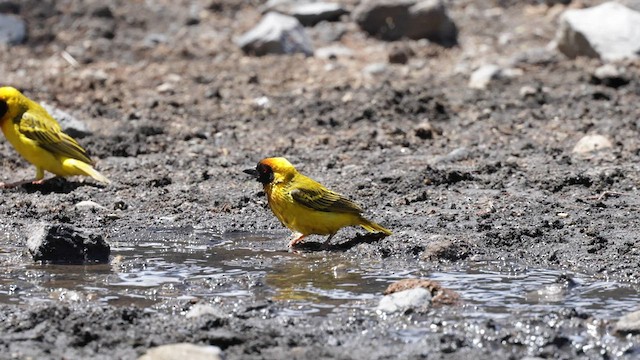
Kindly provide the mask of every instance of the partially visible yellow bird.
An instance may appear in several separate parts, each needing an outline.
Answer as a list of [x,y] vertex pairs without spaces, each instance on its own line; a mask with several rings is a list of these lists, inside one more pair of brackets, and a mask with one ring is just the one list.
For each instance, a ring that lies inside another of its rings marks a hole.
[[[33,183],[38,184],[43,182],[44,170],[61,177],[80,175],[89,176],[100,182],[107,184],[111,182],[92,167],[93,162],[77,141],[62,131],[60,126],[50,114],[37,103],[29,99],[16,89],[12,87],[0,87],[0,125],[6,137],[16,150],[29,162],[36,166],[36,175]],[[0,187],[9,187],[24,183],[20,182],[12,184],[0,184]]]
[[300,242],[307,236],[312,234],[329,235],[325,243],[329,242],[339,229],[348,226],[360,226],[370,232],[378,232],[391,236],[391,231],[365,218],[361,214],[364,209],[342,195],[332,191],[310,178],[299,173],[287,159],[280,157],[262,159],[255,169],[248,169],[243,171],[253,176],[262,184],[272,211],[281,223],[299,235],[291,240],[288,247],[292,247]]

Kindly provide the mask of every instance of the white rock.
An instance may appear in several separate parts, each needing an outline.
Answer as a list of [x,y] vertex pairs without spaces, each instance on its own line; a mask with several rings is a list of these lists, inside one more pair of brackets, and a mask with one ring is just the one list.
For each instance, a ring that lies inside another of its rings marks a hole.
[[222,359],[222,352],[220,348],[215,346],[203,346],[186,343],[176,343],[150,348],[145,354],[138,358],[138,360],[218,360]]
[[353,50],[347,47],[339,45],[333,45],[325,47],[319,48],[315,51],[315,57],[324,59],[328,59],[342,57],[351,58],[354,54]]
[[364,74],[371,75],[377,75],[382,74],[386,72],[388,68],[387,64],[383,63],[373,63],[364,67],[364,69],[362,70]]
[[384,296],[377,307],[376,310],[387,313],[391,313],[405,310],[413,308],[424,308],[429,307],[432,296],[430,291],[421,287],[411,289],[397,292]]
[[163,94],[172,93],[174,92],[174,86],[173,84],[169,82],[166,82],[156,87],[156,91],[159,93]]
[[74,206],[76,209],[84,211],[91,210],[107,210],[107,208],[93,201],[87,200],[76,203]]
[[630,77],[626,73],[626,69],[615,65],[610,63],[607,63],[595,69],[593,76],[592,82],[598,84],[604,84],[604,85],[616,88],[628,84],[630,81]]
[[620,333],[640,333],[640,311],[636,311],[625,315],[619,319],[614,328],[615,332]]
[[597,134],[590,134],[592,135],[587,135],[580,139],[576,144],[573,149],[573,153],[583,154],[598,150],[610,148],[613,146],[611,142],[607,137]]
[[603,79],[617,77],[621,76],[621,72],[615,65],[611,64],[605,64],[595,69],[594,74],[598,79]]
[[193,318],[200,317],[206,315],[213,315],[217,317],[223,317],[225,316],[224,312],[210,304],[194,304],[188,311],[185,315],[186,318]]
[[538,91],[535,87],[528,85],[524,85],[526,86],[522,86],[519,90],[519,95],[523,98],[525,98],[531,96],[536,95]]
[[560,18],[560,25],[556,37],[557,49],[568,57],[573,58],[579,56],[584,56],[600,58],[607,61],[613,61],[628,58],[638,58],[640,54],[640,13],[615,2],[609,2],[594,7],[583,9],[571,9],[564,12]]
[[490,82],[495,79],[499,78],[501,73],[501,69],[499,66],[492,64],[483,65],[472,73],[468,84],[469,87],[475,89],[486,89]]
[[260,108],[269,108],[271,105],[271,100],[266,96],[262,96],[254,99],[253,100],[254,105]]
[[252,55],[261,56],[268,54],[282,54],[303,53],[310,56],[313,55],[313,48],[310,40],[300,22],[294,17],[273,12],[269,12],[264,16],[257,26],[241,36],[236,40],[236,44],[241,47],[244,52]]

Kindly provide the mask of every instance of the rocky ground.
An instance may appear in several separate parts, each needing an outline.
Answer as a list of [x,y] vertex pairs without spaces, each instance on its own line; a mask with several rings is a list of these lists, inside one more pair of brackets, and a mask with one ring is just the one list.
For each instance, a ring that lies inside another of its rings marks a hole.
[[[551,47],[565,5],[548,5],[541,1],[467,1],[445,2],[458,31],[458,45],[448,48],[425,40],[384,41],[365,34],[347,14],[338,21],[305,28],[315,49],[339,44],[351,50],[350,54],[327,58],[302,54],[247,56],[233,41],[259,22],[261,2],[249,0],[111,2],[108,8],[100,1],[26,1],[1,3],[0,9],[26,21],[29,36],[23,44],[5,46],[0,63],[3,84],[17,87],[34,100],[47,103],[82,120],[91,131],[78,139],[97,161],[97,168],[114,182],[106,188],[84,178],[1,190],[0,268],[31,260],[23,248],[31,225],[42,222],[69,224],[111,238],[156,225],[207,228],[219,233],[243,231],[278,231],[283,228],[268,210],[258,184],[241,172],[266,156],[285,156],[306,174],[362,203],[367,215],[395,232],[392,236],[374,241],[353,241],[356,230],[341,231],[333,240],[339,244],[330,255],[362,262],[385,261],[393,268],[441,269],[479,259],[497,259],[527,267],[566,269],[593,277],[636,284],[640,276],[638,193],[640,64],[636,59],[619,62],[621,81],[610,82],[593,75],[603,62],[589,58],[569,59]],[[181,342],[219,346],[228,359],[274,358],[363,358],[505,359],[530,357],[553,358],[632,358],[640,353],[639,336],[613,334],[614,319],[601,319],[572,308],[533,318],[482,319],[472,323],[450,321],[454,316],[444,307],[433,312],[382,316],[364,310],[327,317],[284,317],[277,314],[282,302],[242,302],[221,305],[221,314],[190,319],[175,311],[150,312],[142,308],[41,303],[33,306],[3,305],[0,314],[0,358],[135,358],[156,345]],[[0,141],[0,181],[9,182],[30,178],[35,172],[5,141]],[[478,89],[468,86],[473,71],[487,64],[496,64],[502,73]],[[399,340],[394,334],[418,320],[432,330],[411,343]],[[573,149],[586,134],[606,137],[602,151]],[[87,199],[105,208],[89,209],[74,206]],[[601,1],[581,1],[570,8],[596,5]],[[357,0],[340,2],[351,12]]]

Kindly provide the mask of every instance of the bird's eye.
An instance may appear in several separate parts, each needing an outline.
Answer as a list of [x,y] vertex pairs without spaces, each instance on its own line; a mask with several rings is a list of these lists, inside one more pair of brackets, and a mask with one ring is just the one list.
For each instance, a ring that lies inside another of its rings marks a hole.
[[274,174],[272,169],[270,166],[263,164],[259,164],[257,167],[257,171],[259,175],[257,180],[264,184],[271,183],[274,179]]
[[0,100],[0,118],[4,117],[8,110],[8,106],[6,102],[4,100]]

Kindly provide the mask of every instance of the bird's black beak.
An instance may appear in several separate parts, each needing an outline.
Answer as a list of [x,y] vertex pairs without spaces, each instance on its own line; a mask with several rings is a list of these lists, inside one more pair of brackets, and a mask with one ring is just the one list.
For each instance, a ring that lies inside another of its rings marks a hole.
[[259,175],[256,169],[244,169],[243,172],[252,176],[256,178],[256,180],[259,176]]

